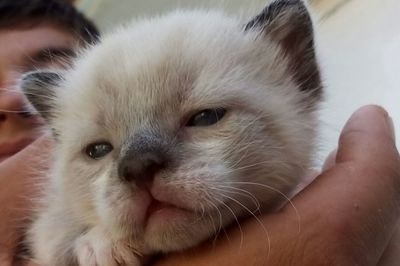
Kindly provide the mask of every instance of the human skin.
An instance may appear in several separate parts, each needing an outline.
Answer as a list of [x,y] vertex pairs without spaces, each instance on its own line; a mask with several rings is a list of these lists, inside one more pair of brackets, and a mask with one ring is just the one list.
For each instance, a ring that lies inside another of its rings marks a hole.
[[[390,265],[391,255],[396,254],[396,245],[391,245],[390,241],[399,237],[394,235],[400,214],[400,158],[396,148],[392,121],[384,109],[374,106],[366,106],[355,112],[348,121],[341,134],[337,151],[329,156],[322,171],[313,182],[297,195],[292,201],[297,211],[289,204],[277,213],[263,215],[259,218],[262,225],[254,219],[249,219],[241,224],[243,235],[235,225],[227,231],[227,236],[222,236],[213,243],[206,243],[194,249],[181,253],[172,254],[158,261],[153,265],[162,266],[172,266],[189,265],[194,266],[211,265],[299,265]],[[0,227],[10,231],[9,225],[0,220]],[[267,239],[265,228],[269,234]],[[25,264],[33,266],[32,262]]]
[[15,252],[23,234],[24,229],[27,225],[28,219],[32,213],[33,205],[33,199],[38,193],[39,187],[36,185],[42,181],[43,173],[47,164],[43,154],[49,151],[51,141],[44,137],[41,137],[29,145],[24,149],[4,162],[0,164],[0,257],[0,265],[14,265],[13,263]]
[[24,95],[17,88],[16,84],[22,73],[40,68],[60,67],[64,61],[61,53],[70,54],[73,48],[78,42],[76,37],[64,30],[48,23],[44,23],[31,27],[23,26],[12,28],[0,28],[0,133],[0,164],[27,146],[39,136],[38,132],[35,129],[41,121],[37,117],[30,115],[21,115],[21,111],[26,113],[26,108],[24,108]]

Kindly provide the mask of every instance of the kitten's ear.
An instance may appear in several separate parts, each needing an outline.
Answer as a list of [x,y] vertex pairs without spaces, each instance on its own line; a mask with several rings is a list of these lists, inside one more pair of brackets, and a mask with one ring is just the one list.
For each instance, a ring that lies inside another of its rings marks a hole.
[[319,70],[314,49],[313,24],[309,13],[303,1],[299,0],[275,0],[245,26],[245,31],[257,30],[262,34],[280,45],[284,54],[289,60],[290,68],[302,91],[306,91],[319,98],[321,93],[322,88]]
[[61,73],[52,72],[46,71],[32,71],[34,72],[29,72],[23,75],[20,81],[19,86],[23,92],[30,103],[41,116],[48,122],[49,122],[51,116],[53,115],[55,107],[56,93],[57,88],[61,83],[64,79]]

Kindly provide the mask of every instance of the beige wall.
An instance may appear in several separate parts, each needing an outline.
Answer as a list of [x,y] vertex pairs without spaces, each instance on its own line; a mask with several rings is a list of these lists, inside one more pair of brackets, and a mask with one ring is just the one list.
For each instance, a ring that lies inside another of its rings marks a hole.
[[[111,29],[116,25],[126,22],[133,18],[144,16],[153,15],[175,9],[178,7],[185,8],[212,8],[219,7],[235,13],[243,11],[251,11],[248,13],[255,13],[260,10],[272,0],[254,0],[250,1],[240,0],[145,0],[147,1],[139,0],[80,0],[77,5],[87,14],[96,21],[96,22],[103,31],[107,31]],[[319,17],[323,17],[350,0],[307,0],[313,8],[314,13]]]
[[79,5],[87,14],[95,20],[102,30],[106,31],[111,30],[113,26],[122,22],[127,22],[133,18],[159,14],[178,7],[183,8],[211,8],[220,7],[234,12],[241,9],[252,9],[257,10],[263,7],[268,0],[255,0],[251,1],[235,0],[205,0],[201,1],[195,0],[149,0],[145,1],[133,0],[82,0]]
[[319,46],[320,56],[326,84],[326,101],[322,113],[322,117],[324,125],[321,142],[324,147],[333,147],[336,143],[338,132],[350,114],[361,105],[372,103],[381,105],[388,109],[393,118],[397,132],[397,140],[400,140],[400,0],[352,0],[339,11],[318,25]]

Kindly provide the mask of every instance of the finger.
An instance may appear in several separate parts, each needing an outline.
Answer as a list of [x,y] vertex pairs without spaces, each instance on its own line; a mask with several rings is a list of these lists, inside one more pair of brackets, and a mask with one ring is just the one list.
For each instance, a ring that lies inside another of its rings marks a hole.
[[40,266],[40,265],[36,263],[31,260],[29,261],[22,262],[21,266]]
[[5,266],[12,266],[13,259],[12,258],[12,254],[6,250],[0,244],[0,250],[1,248],[0,255],[0,265]]
[[322,171],[325,171],[335,166],[336,165],[337,149],[336,149],[330,153],[324,163],[322,167]]
[[[42,136],[36,140],[19,152],[13,156],[6,160],[0,164],[0,177],[5,178],[10,178],[14,179],[12,173],[16,176],[18,176],[17,172],[18,173],[23,171],[29,175],[29,168],[24,166],[29,165],[36,166],[44,161],[49,153],[48,152],[53,142],[50,138],[46,136]],[[6,169],[10,169],[14,170],[11,173]],[[20,164],[23,163],[24,167]]]
[[396,152],[394,131],[392,121],[387,112],[381,107],[371,105],[363,107],[356,111],[347,122],[343,130],[339,140],[339,149],[337,155],[337,162],[357,160],[358,161],[366,160],[370,162],[379,159],[386,158],[388,154]]
[[321,172],[315,169],[311,169],[306,172],[306,174],[302,178],[300,183],[294,188],[292,192],[288,194],[288,197],[291,198],[293,197],[309,185],[320,173]]
[[380,260],[378,265],[380,266],[397,265],[399,264],[400,244],[400,224],[399,222],[395,231],[389,244]]
[[[400,188],[400,163],[399,156],[394,144],[394,135],[387,113],[381,108],[373,106],[368,106],[358,110],[349,120],[343,130],[340,139],[336,159],[336,165],[323,173],[296,199],[295,203],[302,215],[306,227],[311,223],[320,228],[321,232],[335,238],[338,243],[353,243],[353,250],[357,257],[363,260],[366,266],[371,261],[376,264],[390,238],[399,216]],[[315,217],[319,218],[316,222]]]

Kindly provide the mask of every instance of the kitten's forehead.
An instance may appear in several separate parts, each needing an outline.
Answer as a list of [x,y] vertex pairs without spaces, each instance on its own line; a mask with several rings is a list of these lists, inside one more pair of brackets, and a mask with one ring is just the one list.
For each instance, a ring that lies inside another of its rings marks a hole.
[[[236,20],[217,12],[180,12],[154,20],[146,21],[107,37],[78,63],[73,86],[76,90],[84,89],[78,94],[85,94],[80,100],[83,105],[89,104],[96,107],[89,110],[96,110],[96,120],[106,124],[116,122],[127,125],[145,125],[155,121],[160,124],[167,123],[172,119],[197,110],[219,107],[228,101],[227,96],[241,98],[240,91],[249,90],[249,80],[255,80],[257,75],[263,79],[263,86],[266,81],[273,83],[282,78],[282,74],[274,75],[279,72],[279,64],[274,61],[274,57],[264,53],[270,47],[250,33],[245,34],[242,26]],[[273,71],[268,71],[268,66],[274,66]],[[241,87],[241,82],[246,84]],[[120,123],[122,119],[126,123]]]
[[[210,13],[206,16],[202,13],[190,12],[192,13],[179,13],[154,21],[147,21],[127,30],[122,30],[119,34],[110,36],[98,47],[92,53],[85,67],[94,71],[89,71],[92,83],[91,88],[114,97],[125,97],[129,95],[130,99],[142,101],[144,96],[147,100],[142,102],[147,108],[152,101],[158,106],[162,100],[168,102],[173,101],[177,104],[184,99],[197,94],[208,93],[208,90],[192,91],[201,86],[197,83],[206,83],[200,78],[215,76],[220,72],[233,67],[239,60],[241,50],[246,48],[244,35],[240,26],[234,21],[218,13]],[[139,101],[135,109],[141,106]],[[192,98],[200,98],[200,94]],[[216,97],[216,90],[212,94]]]

